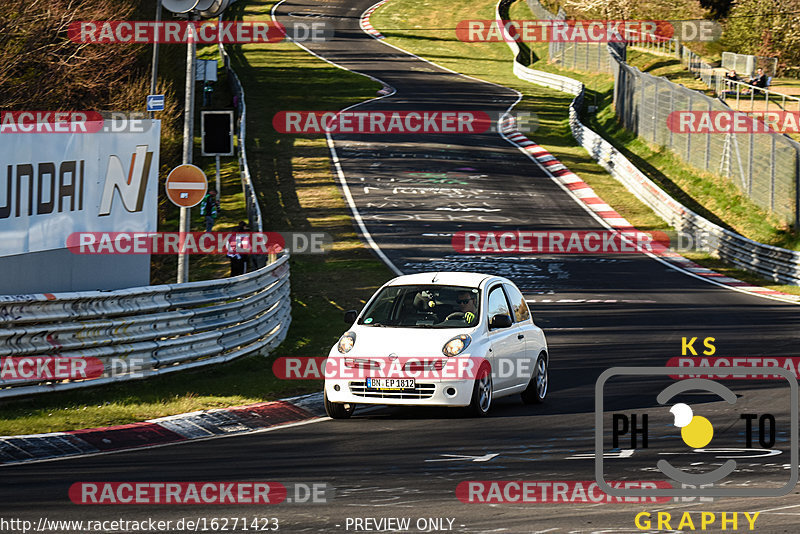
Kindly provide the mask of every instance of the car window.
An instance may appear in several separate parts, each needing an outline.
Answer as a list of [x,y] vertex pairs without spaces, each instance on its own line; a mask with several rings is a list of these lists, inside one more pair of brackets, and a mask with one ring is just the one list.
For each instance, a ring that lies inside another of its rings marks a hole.
[[375,300],[370,309],[370,316],[374,322],[376,319],[380,322],[385,322],[392,313],[396,300],[402,291],[402,287],[389,287],[384,290]]
[[516,322],[527,321],[530,317],[530,311],[521,292],[514,286],[509,284],[508,284],[503,284],[511,304],[513,313],[511,318]]
[[358,324],[367,326],[386,327],[438,328],[461,328],[477,326],[479,317],[481,296],[479,289],[459,286],[419,285],[390,286],[383,289],[374,299],[360,316]]
[[510,315],[508,304],[501,285],[498,285],[490,290],[488,297],[487,313],[489,318],[499,314]]

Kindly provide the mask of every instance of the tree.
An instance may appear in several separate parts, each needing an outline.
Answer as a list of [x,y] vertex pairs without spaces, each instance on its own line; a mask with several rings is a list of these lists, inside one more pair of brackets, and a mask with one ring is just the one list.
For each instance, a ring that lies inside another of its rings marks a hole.
[[718,19],[725,18],[730,11],[733,5],[733,0],[700,0],[700,5],[709,10],[713,19]]
[[779,72],[787,67],[800,65],[800,29],[796,25],[797,13],[800,9],[800,0],[740,0],[735,3],[728,20],[723,38],[723,43],[726,49],[733,52],[771,57],[777,57]]
[[103,45],[75,43],[68,38],[67,32],[70,22],[84,20],[119,20],[132,16],[137,6],[136,0],[9,0],[0,11],[0,55],[3,59],[3,67],[0,71],[0,108],[7,110],[34,109],[38,110],[103,109],[112,103],[119,103],[119,96],[130,91],[130,85],[146,64],[139,65],[143,45]]

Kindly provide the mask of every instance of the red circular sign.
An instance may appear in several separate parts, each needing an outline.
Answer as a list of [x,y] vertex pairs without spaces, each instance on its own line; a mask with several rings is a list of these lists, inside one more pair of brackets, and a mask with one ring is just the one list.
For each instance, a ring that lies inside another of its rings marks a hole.
[[199,167],[189,164],[183,164],[173,169],[168,176],[165,185],[167,196],[176,206],[189,208],[199,204],[207,192],[208,186],[208,181],[205,173]]

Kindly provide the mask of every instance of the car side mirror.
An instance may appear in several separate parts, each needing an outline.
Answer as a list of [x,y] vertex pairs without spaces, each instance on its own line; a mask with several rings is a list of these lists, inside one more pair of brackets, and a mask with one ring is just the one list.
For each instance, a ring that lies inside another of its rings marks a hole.
[[503,314],[497,314],[492,317],[490,321],[489,327],[493,329],[494,328],[506,328],[512,326],[512,321],[510,316]]
[[357,310],[349,310],[345,312],[344,317],[344,322],[349,325],[351,325],[356,321],[358,314]]

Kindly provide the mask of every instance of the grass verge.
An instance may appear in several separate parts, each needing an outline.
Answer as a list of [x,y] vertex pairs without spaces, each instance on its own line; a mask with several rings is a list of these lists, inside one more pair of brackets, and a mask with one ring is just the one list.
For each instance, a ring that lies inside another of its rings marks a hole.
[[[320,390],[320,381],[285,381],[276,379],[270,367],[277,356],[324,356],[344,330],[343,310],[361,307],[374,290],[394,275],[362,243],[353,228],[349,211],[337,187],[324,137],[306,138],[275,133],[270,123],[274,113],[280,110],[305,109],[338,109],[374,96],[380,85],[366,78],[328,65],[290,43],[249,45],[229,48],[235,69],[244,83],[248,113],[248,156],[267,231],[305,231],[326,232],[334,238],[334,249],[326,255],[310,256],[295,255],[291,260],[292,323],[285,342],[268,358],[257,356],[244,358],[231,363],[134,382],[4,401],[0,407],[0,435],[59,431],[126,423],[184,412],[265,401]],[[229,221],[217,223],[219,230],[241,218],[235,206],[240,204],[241,188],[234,162],[224,165],[222,211],[230,213]],[[272,7],[272,0],[234,3],[229,10],[238,18],[262,20]],[[203,276],[227,273],[227,265],[205,265],[195,259],[190,268]],[[197,164],[213,175],[213,158],[195,159]],[[165,277],[172,278],[175,271],[165,266]]]
[[[496,0],[471,0],[455,5],[444,0],[392,0],[372,14],[371,23],[393,44],[458,72],[516,89],[525,96],[516,109],[536,113],[539,119],[539,128],[529,136],[546,148],[583,179],[604,199],[640,230],[667,230],[668,226],[600,166],[593,162],[582,147],[577,146],[569,130],[568,109],[572,96],[519,80],[512,72],[512,54],[505,43],[469,43],[458,41],[454,31],[432,32],[430,28],[455,27],[457,20],[494,19]],[[605,73],[578,73],[561,69],[547,63],[547,44],[533,44],[534,68],[580,79],[587,87],[587,104],[599,105],[598,114],[583,120],[613,144],[653,180],[689,207],[716,222],[758,241],[788,248],[800,248],[800,237],[740,194],[733,185],[708,173],[701,173],[685,165],[666,149],[650,146],[618,127],[612,110],[613,79]],[[682,67],[675,61],[636,50],[628,56],[633,65],[656,76],[670,75],[680,81]],[[751,283],[794,294],[800,294],[798,286],[777,285],[745,271],[728,266],[707,254],[692,254],[693,260]],[[530,10],[524,2],[519,1],[511,6],[510,19],[530,19]]]

